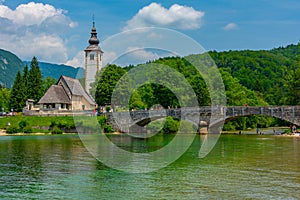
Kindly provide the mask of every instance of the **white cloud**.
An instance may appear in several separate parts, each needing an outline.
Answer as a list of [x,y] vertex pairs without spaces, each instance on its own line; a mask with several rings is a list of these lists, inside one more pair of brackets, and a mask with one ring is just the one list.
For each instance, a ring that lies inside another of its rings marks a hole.
[[205,13],[201,11],[198,11],[191,7],[183,6],[176,4],[174,4],[168,9],[159,4],[155,3],[151,3],[151,4],[140,9],[138,13],[131,19],[127,22],[127,26],[123,29],[128,30],[136,28],[146,27],[153,26],[167,27],[181,29],[199,29],[202,24],[202,19]]
[[107,65],[107,64],[111,64],[115,62],[114,61],[118,58],[117,53],[113,52],[104,52],[103,59],[103,67]]
[[68,59],[68,48],[66,48],[66,42],[63,38],[66,32],[72,28],[76,27],[77,23],[72,21],[65,15],[67,12],[61,9],[57,9],[51,5],[39,3],[29,2],[31,3],[18,5],[15,10],[13,10],[6,6],[0,4],[0,25],[1,29],[0,36],[0,47],[16,54],[23,60],[31,60],[32,56],[37,56],[39,60],[44,61],[58,63],[65,63]]
[[27,4],[22,4],[18,6],[15,10],[12,10],[8,7],[3,5],[0,6],[0,15],[2,18],[6,18],[12,21],[16,24],[29,25],[39,25],[45,20],[52,17],[57,16],[63,16],[64,11],[61,9],[57,9],[49,4],[45,4],[31,2]]
[[75,57],[70,60],[68,60],[65,64],[70,66],[77,67],[82,67],[83,69],[84,65],[84,58],[85,54],[84,51],[82,51],[78,52],[75,56]]
[[146,61],[158,59],[160,57],[157,54],[150,51],[147,51],[147,50],[135,47],[128,47],[127,50],[129,56],[139,61]]
[[226,31],[227,31],[231,30],[236,29],[238,28],[237,24],[233,23],[230,23],[228,24],[222,28]]

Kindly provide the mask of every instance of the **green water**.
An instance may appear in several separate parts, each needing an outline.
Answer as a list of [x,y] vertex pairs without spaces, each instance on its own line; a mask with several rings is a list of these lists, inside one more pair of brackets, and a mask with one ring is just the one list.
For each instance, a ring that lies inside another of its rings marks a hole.
[[[110,169],[94,159],[84,147],[77,135],[59,135],[55,136],[6,136],[0,137],[0,199],[300,199],[300,138],[282,137],[268,135],[223,135],[211,153],[203,159],[198,158],[198,151],[201,144],[199,135],[197,136],[191,148],[178,160],[167,167],[157,171],[145,174],[132,174]],[[147,141],[143,140],[134,140],[135,148],[144,148]],[[160,139],[156,147],[164,143]]]

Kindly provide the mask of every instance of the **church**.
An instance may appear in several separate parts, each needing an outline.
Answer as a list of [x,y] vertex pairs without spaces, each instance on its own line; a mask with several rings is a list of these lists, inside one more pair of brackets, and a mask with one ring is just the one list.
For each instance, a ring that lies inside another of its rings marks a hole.
[[85,69],[84,86],[82,86],[79,80],[69,77],[62,75],[58,81],[56,85],[52,85],[38,102],[38,107],[33,106],[33,100],[27,100],[26,106],[23,110],[23,114],[32,115],[71,115],[75,112],[84,112],[96,110],[95,109],[97,105],[95,101],[91,96],[89,91],[91,87],[90,84],[94,82],[96,74],[102,67],[103,52],[99,46],[99,40],[97,37],[97,32],[95,26],[94,20],[91,32],[91,36],[89,40],[89,46],[85,50]]

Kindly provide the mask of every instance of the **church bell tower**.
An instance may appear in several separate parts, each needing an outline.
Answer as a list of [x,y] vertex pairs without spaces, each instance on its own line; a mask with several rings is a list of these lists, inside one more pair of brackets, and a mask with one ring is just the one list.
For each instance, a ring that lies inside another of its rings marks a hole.
[[103,52],[99,46],[99,40],[97,37],[97,33],[94,20],[93,21],[93,26],[91,32],[91,36],[88,42],[89,42],[89,46],[84,50],[85,52],[85,78],[84,85],[86,92],[90,94],[90,88],[91,88],[90,84],[94,82],[95,82],[95,76],[98,71],[102,68],[102,60]]

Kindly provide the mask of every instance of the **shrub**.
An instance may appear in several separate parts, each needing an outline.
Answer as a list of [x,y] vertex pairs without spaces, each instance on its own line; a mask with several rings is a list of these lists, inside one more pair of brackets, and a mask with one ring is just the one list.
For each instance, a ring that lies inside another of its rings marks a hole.
[[20,132],[19,131],[19,127],[12,125],[10,126],[6,129],[6,133],[11,134]]
[[28,122],[23,120],[24,121],[20,121],[18,125],[19,125],[21,131],[22,130],[28,125]]
[[55,121],[51,121],[50,127],[52,130],[55,126],[59,126],[58,125]]
[[24,127],[23,130],[24,133],[32,133],[33,132],[32,127],[27,125],[27,126]]
[[55,126],[51,132],[53,134],[62,134],[63,132],[60,128],[56,127]]
[[107,133],[112,133],[116,131],[111,127],[111,125],[110,124],[105,124],[104,127],[104,132]]
[[100,116],[96,119],[98,119],[98,124],[99,122],[100,127],[104,127],[104,126],[106,122],[107,121],[105,116]]
[[162,130],[164,134],[168,134],[175,133],[178,131],[179,125],[179,121],[172,118],[173,117],[168,117],[167,116],[166,121],[164,125],[163,130]]

